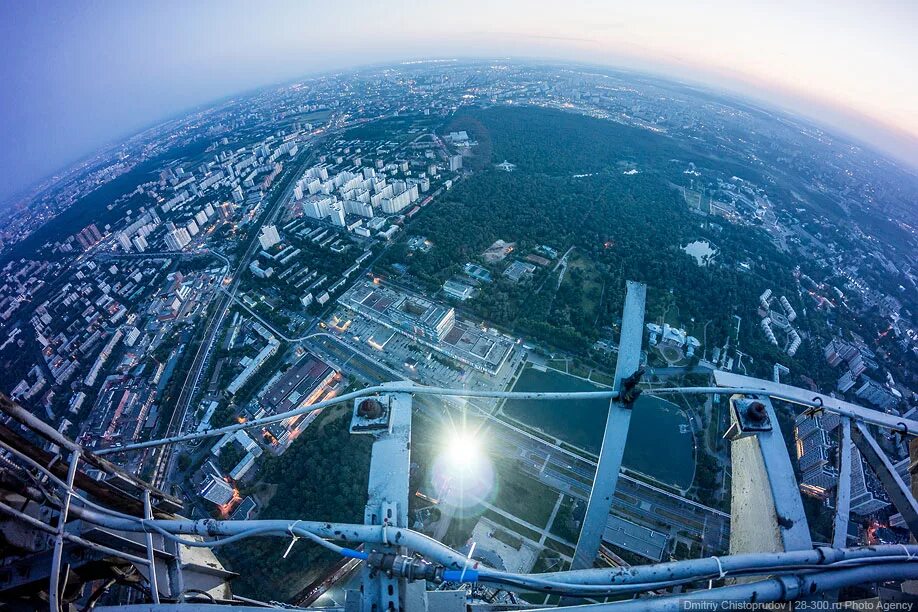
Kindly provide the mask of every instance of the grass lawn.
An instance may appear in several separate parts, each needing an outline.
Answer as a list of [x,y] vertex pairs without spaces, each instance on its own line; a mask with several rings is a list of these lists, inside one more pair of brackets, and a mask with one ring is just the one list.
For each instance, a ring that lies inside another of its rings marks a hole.
[[687,205],[691,208],[697,210],[701,210],[702,204],[702,196],[701,192],[696,191],[688,189],[683,189],[684,198]]
[[522,539],[519,537],[501,529],[498,529],[494,531],[493,537],[499,541],[517,550],[521,549],[522,543]]
[[580,528],[574,524],[572,516],[574,504],[574,498],[566,495],[559,508],[559,510],[549,530],[553,534],[565,540],[574,542],[578,541]]
[[558,553],[546,548],[542,550],[531,572],[536,573],[562,571],[566,570],[570,567],[570,563],[562,559]]
[[480,517],[479,515],[472,515],[463,517],[455,516],[453,517],[443,539],[443,543],[454,548],[460,548],[465,545]]
[[593,370],[590,376],[590,380],[599,384],[604,385],[611,387],[614,385],[614,376],[594,370]]
[[591,371],[591,369],[579,363],[574,362],[569,369],[568,373],[582,378],[589,378]]
[[516,461],[502,458],[495,461],[497,472],[498,485],[497,494],[493,504],[499,508],[527,522],[540,527],[546,526],[559,494],[547,486],[524,473]]
[[[578,284],[581,291],[581,311],[589,314],[590,319],[595,319],[598,314],[603,286],[602,278],[593,261],[574,250],[569,259],[569,269],[559,291],[572,290],[574,284]],[[580,274],[573,274],[574,270]]]
[[546,547],[561,553],[570,557],[573,557],[575,550],[573,547],[557,542],[549,538],[545,542]]
[[500,525],[512,532],[534,541],[538,542],[540,537],[539,533],[515,522],[497,513],[490,510],[486,510],[483,516],[496,524]]

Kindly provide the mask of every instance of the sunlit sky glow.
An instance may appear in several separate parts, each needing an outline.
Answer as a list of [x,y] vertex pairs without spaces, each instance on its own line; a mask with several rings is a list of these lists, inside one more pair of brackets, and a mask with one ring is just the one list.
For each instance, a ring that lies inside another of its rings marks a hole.
[[197,2],[56,2],[4,2],[0,8],[0,146],[0,199],[106,144],[191,107],[253,88],[314,73],[376,63],[434,57],[500,57],[562,59],[641,70],[743,94],[821,121],[918,167],[918,36],[918,1],[796,0],[686,2],[682,0],[511,2],[472,0],[397,2],[338,2],[205,0]]

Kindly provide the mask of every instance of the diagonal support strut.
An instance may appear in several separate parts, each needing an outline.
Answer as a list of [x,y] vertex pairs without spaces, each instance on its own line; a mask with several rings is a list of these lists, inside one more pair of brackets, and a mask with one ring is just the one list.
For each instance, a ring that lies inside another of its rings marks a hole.
[[[618,478],[631,417],[631,407],[613,399],[610,404],[597,470],[572,565],[573,570],[591,568],[597,555],[610,510]],[[640,366],[646,296],[646,284],[628,281],[622,321],[621,335],[614,379],[614,391],[621,391],[623,380],[631,376]]]

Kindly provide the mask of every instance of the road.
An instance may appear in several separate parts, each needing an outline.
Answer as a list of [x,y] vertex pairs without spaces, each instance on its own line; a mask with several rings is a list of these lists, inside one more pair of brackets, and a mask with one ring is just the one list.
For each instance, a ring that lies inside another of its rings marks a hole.
[[195,250],[191,251],[148,251],[140,253],[122,253],[104,252],[94,253],[91,257],[94,259],[106,260],[113,259],[185,259],[208,256],[212,253],[207,250]]
[[[197,394],[201,377],[212,351],[214,343],[238,288],[243,274],[259,245],[258,236],[263,226],[269,222],[273,222],[283,205],[290,197],[296,185],[296,178],[310,165],[314,162],[318,147],[315,140],[308,154],[303,161],[287,178],[285,183],[278,182],[264,197],[271,203],[249,231],[248,239],[249,243],[233,274],[229,291],[219,291],[215,309],[209,319],[191,366],[188,371],[179,396],[167,427],[165,435],[170,436],[177,434],[183,429],[192,401]],[[175,457],[172,444],[159,448],[158,453],[154,452],[154,469],[151,481],[155,487],[162,488],[172,471]],[[286,185],[281,191],[271,194],[282,184]]]
[[[299,342],[322,334],[308,333],[300,338],[292,338],[276,329],[241,302],[236,296],[241,278],[258,246],[258,234],[265,224],[275,219],[284,202],[290,199],[296,184],[296,179],[307,167],[315,162],[319,143],[326,138],[347,128],[349,124],[345,123],[313,141],[309,153],[299,166],[286,180],[285,186],[261,216],[249,233],[249,244],[234,273],[229,289],[221,288],[215,311],[208,321],[203,338],[187,374],[165,435],[172,436],[184,429],[189,409],[199,387],[201,375],[205,370],[216,338],[231,304],[235,301],[240,304],[252,315],[274,333],[288,342]],[[152,483],[160,489],[172,472],[174,459],[173,447],[169,445],[154,451],[154,468]],[[380,257],[381,253],[366,265],[371,267]],[[333,336],[327,336],[332,343],[342,346]],[[229,263],[221,254],[213,252],[217,256]],[[272,189],[277,189],[282,183],[278,181]],[[265,199],[272,197],[270,190]]]
[[[488,424],[487,435],[490,440],[489,447],[503,455],[521,460],[524,472],[560,493],[587,500],[596,472],[596,461],[528,432],[501,418],[472,400],[461,402],[454,398],[442,398],[439,402],[416,396],[415,407],[435,417],[442,416],[444,408],[473,411]],[[700,543],[706,553],[718,554],[727,549],[730,518],[728,514],[686,498],[622,472],[619,477],[613,508],[616,515],[670,534],[678,532]],[[405,378],[329,332],[310,335],[309,349],[340,369],[345,366],[349,372],[372,384]],[[444,533],[448,527],[449,520],[444,520],[441,526]]]

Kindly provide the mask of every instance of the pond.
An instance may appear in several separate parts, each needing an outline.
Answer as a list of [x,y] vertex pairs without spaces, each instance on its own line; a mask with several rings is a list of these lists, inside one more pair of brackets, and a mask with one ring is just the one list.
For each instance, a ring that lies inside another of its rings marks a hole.
[[[678,406],[662,399],[643,395],[634,406],[622,466],[645,475],[659,482],[672,485],[683,490],[690,486],[694,475],[694,441],[688,418]],[[506,415],[520,422],[595,454],[599,454],[610,401],[601,399],[554,401],[508,400],[503,409]],[[542,371],[528,367],[521,374],[513,388],[514,391],[592,391],[604,388],[584,379],[553,370]]]
[[710,264],[716,254],[716,249],[708,242],[704,240],[698,240],[688,244],[681,249],[694,258],[698,266],[706,266]]

